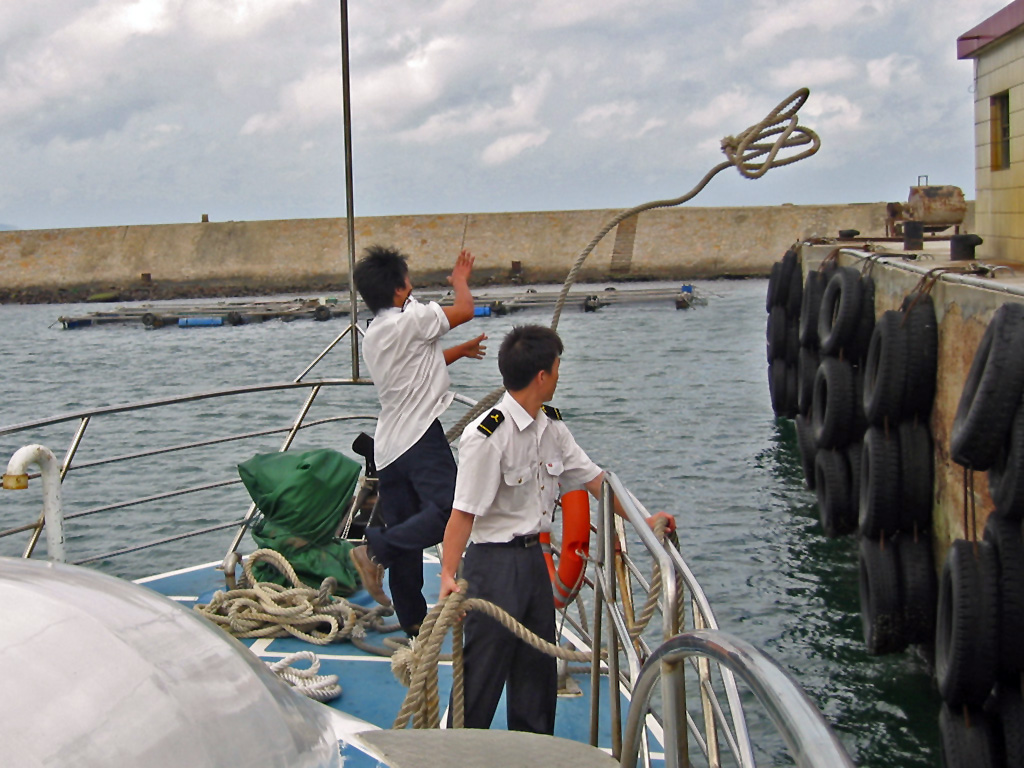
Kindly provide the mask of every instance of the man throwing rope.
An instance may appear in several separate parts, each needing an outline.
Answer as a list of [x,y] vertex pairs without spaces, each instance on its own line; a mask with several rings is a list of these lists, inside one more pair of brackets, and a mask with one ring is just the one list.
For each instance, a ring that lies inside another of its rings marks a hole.
[[383,573],[387,569],[395,610],[402,629],[410,636],[416,635],[427,611],[423,591],[422,552],[441,541],[452,503],[456,471],[455,461],[439,419],[453,400],[447,366],[462,358],[481,359],[485,353],[485,334],[445,349],[440,345],[443,335],[474,317],[474,302],[468,283],[475,258],[462,249],[448,279],[454,290],[453,304],[443,307],[434,301],[422,304],[414,300],[405,255],[392,248],[371,245],[352,272],[357,289],[374,316],[366,333],[363,352],[382,406],[375,434],[374,454],[379,478],[379,515],[386,526],[366,528],[367,544],[352,549],[350,557],[367,591],[383,606],[391,603],[382,587]]

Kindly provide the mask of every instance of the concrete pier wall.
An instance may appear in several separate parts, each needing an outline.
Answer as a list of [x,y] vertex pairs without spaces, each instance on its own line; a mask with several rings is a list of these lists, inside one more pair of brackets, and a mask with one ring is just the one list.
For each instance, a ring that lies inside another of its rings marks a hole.
[[[59,292],[63,300],[80,300],[85,293],[110,290],[132,298],[156,298],[188,294],[205,287],[215,295],[297,291],[338,290],[348,286],[347,233],[344,219],[335,218],[11,231],[0,232],[0,301],[31,300],[33,292]],[[866,235],[884,235],[885,202],[841,205],[714,208],[683,207],[651,210],[622,223],[603,238],[587,261],[578,279],[679,279],[767,275],[772,264],[794,241],[835,236],[840,229],[855,229]],[[561,282],[581,251],[619,210],[432,215],[356,218],[354,228],[357,253],[372,243],[392,244],[409,254],[413,281],[420,285],[442,284],[460,247],[468,248],[477,258],[474,282]],[[123,293],[133,289],[149,289],[133,295]]]

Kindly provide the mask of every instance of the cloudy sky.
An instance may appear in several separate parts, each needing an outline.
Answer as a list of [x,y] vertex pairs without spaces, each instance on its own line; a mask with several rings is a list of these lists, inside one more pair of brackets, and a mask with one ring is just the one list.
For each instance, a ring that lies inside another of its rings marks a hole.
[[[717,177],[691,205],[760,205],[904,200],[921,174],[934,184],[956,184],[974,198],[972,62],[956,60],[955,38],[1010,2],[1002,0],[349,0],[355,215],[622,208],[683,194],[722,159],[720,140],[751,125],[800,86],[812,91],[800,120],[821,135],[818,155],[750,182],[731,169]],[[198,221],[205,212],[214,221],[344,216],[346,209],[340,65],[340,4],[335,0],[1,0],[0,5],[0,225],[25,229]]]

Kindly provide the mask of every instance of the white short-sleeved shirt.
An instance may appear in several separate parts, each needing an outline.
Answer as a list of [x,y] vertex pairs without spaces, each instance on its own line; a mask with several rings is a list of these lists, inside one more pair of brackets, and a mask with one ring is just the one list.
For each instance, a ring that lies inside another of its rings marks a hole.
[[422,437],[429,425],[447,409],[454,398],[440,340],[450,329],[449,321],[437,302],[420,303],[410,297],[404,308],[387,308],[377,313],[365,334],[363,354],[379,398],[382,410],[375,432],[375,462],[378,469],[385,467],[399,457]]
[[496,407],[505,417],[488,436],[477,427],[486,420],[485,428],[491,429],[493,422],[489,413],[473,421],[464,431],[460,439],[458,472],[453,507],[476,516],[470,538],[473,543],[499,543],[516,537],[551,530],[552,513],[562,485],[578,487],[597,477],[601,470],[578,445],[563,422],[549,417],[542,409],[534,420],[510,394],[506,393]]

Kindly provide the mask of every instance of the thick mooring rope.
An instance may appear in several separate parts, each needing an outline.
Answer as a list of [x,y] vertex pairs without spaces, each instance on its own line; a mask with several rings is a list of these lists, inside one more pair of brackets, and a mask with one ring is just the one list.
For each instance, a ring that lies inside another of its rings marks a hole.
[[461,728],[464,721],[464,710],[461,629],[461,616],[469,611],[478,610],[493,618],[522,641],[541,652],[554,657],[571,661],[590,661],[592,653],[566,649],[545,640],[528,629],[500,607],[483,599],[465,597],[467,582],[459,580],[460,592],[454,592],[432,608],[422,625],[420,633],[407,648],[396,651],[392,658],[392,672],[409,690],[394,723],[396,729],[405,728],[411,723],[414,728],[437,728],[439,724],[439,703],[437,677],[437,661],[444,638],[450,629],[457,631],[458,636],[453,638],[453,689],[455,696],[453,712],[453,725]]
[[[799,124],[797,114],[809,96],[808,88],[801,88],[781,102],[760,121],[734,136],[727,136],[720,142],[727,159],[711,169],[697,185],[681,197],[645,203],[621,212],[607,222],[577,257],[564,282],[555,306],[551,326],[555,330],[570,289],[588,256],[605,236],[621,222],[647,210],[677,206],[692,199],[721,171],[733,165],[744,178],[757,179],[765,175],[771,168],[791,164],[815,154],[820,147],[820,139],[814,131]],[[459,437],[466,426],[474,419],[497,402],[505,390],[499,388],[482,399],[464,415],[462,419],[445,433],[449,443]],[[799,150],[792,154],[782,154],[792,150]]]
[[[518,638],[540,652],[562,660],[593,663],[593,653],[568,649],[549,642],[529,630],[499,606],[483,599],[466,597],[467,583],[459,579],[460,592],[453,592],[444,601],[434,605],[423,622],[419,635],[407,647],[395,651],[392,657],[392,671],[396,678],[409,689],[393,725],[396,730],[410,726],[417,729],[438,728],[440,719],[437,667],[444,638],[448,631],[452,630],[452,725],[457,728],[463,727],[465,710],[462,635],[462,617],[470,611],[478,610],[493,618]],[[636,639],[648,624],[660,599],[662,584],[660,568],[655,564],[647,599],[639,619],[629,629],[631,638]],[[659,517],[653,529],[660,542],[665,543],[667,521]],[[681,625],[682,605],[680,600],[678,612]]]
[[[656,560],[653,564],[653,571],[646,601],[640,612],[628,627],[630,639],[635,641],[639,638],[647,627],[655,612],[660,598],[663,586],[661,569]],[[655,518],[654,532],[660,542],[664,543],[667,537],[671,536],[673,545],[678,549],[678,542],[674,533],[670,534],[666,533],[668,521],[663,517]],[[676,612],[677,626],[682,626],[683,620],[683,603],[679,599],[676,606]],[[677,594],[682,595],[681,584],[683,580],[676,574]]]
[[[326,579],[318,590],[303,585],[286,559],[273,549],[259,549],[243,562],[246,583],[252,586],[214,593],[209,604],[196,604],[193,609],[239,638],[280,637],[291,635],[313,644],[324,645],[353,637],[364,637],[365,628],[378,622],[382,614],[378,607],[370,610],[331,595],[337,584],[333,578]],[[292,584],[291,588],[268,582],[257,582],[252,575],[252,567],[257,560],[267,562],[278,568]]]
[[[364,642],[367,630],[388,631],[383,619],[394,610],[380,605],[369,609],[332,595],[338,583],[328,576],[317,590],[303,585],[288,560],[272,549],[259,549],[243,561],[243,587],[215,592],[209,604],[196,604],[194,610],[238,638],[282,637],[290,635],[317,645],[347,641],[372,652],[379,652]],[[319,675],[319,658],[309,651],[293,654],[268,666],[286,683],[308,697],[326,702],[342,693],[336,675]],[[257,582],[252,573],[253,566],[258,560],[272,564],[292,583],[291,588],[268,582]],[[305,669],[293,668],[295,661],[308,661],[311,665]]]
[[[302,651],[287,656],[276,662],[265,662],[270,669],[280,679],[299,692],[308,697],[323,702],[329,701],[341,695],[342,691],[337,675],[319,675],[319,668],[320,661],[316,654],[309,651]],[[306,668],[298,668],[291,666],[298,661],[306,661],[311,665]]]

